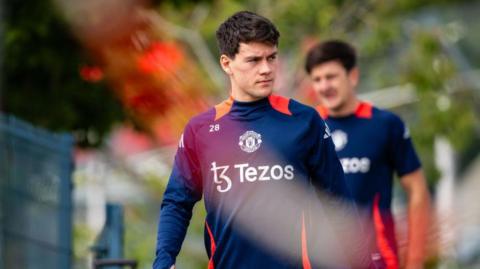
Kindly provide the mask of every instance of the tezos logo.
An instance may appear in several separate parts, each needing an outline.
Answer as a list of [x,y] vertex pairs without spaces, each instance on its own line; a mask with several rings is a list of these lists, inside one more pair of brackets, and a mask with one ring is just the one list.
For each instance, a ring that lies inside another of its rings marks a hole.
[[282,166],[277,164],[272,166],[269,165],[253,166],[248,163],[236,164],[233,165],[233,169],[236,173],[232,174],[230,165],[217,165],[217,162],[212,162],[210,171],[213,171],[213,181],[216,185],[217,191],[221,193],[230,191],[234,183],[232,179],[237,179],[236,175],[238,174],[239,183],[250,183],[262,181],[276,181],[284,179],[289,180],[293,180],[295,176],[294,173],[294,167],[291,165]]
[[248,153],[251,153],[257,150],[260,146],[262,142],[261,137],[261,135],[253,131],[248,131],[239,137],[239,145],[242,150]]
[[348,137],[346,133],[340,130],[335,130],[332,134],[332,139],[335,146],[335,150],[338,151],[342,150],[346,145],[348,142]]
[[360,158],[354,157],[352,158],[341,158],[340,161],[342,165],[345,174],[356,173],[368,173],[370,170],[370,164],[371,162],[369,158],[365,157]]

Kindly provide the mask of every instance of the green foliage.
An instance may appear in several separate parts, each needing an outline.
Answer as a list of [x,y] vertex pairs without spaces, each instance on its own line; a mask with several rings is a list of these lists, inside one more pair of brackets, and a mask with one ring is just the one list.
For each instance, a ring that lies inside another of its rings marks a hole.
[[[73,254],[74,264],[78,265],[83,264],[84,266],[88,263],[86,257],[88,257],[91,253],[90,247],[91,247],[94,240],[95,236],[94,232],[90,230],[87,226],[80,224],[74,224],[73,236],[74,240],[73,241],[74,246],[73,247]],[[78,267],[81,268],[83,267]]]
[[50,1],[10,1],[6,2],[5,21],[4,56],[3,93],[3,108],[6,112],[26,120],[36,125],[56,131],[74,131],[77,136],[78,143],[83,146],[94,146],[99,145],[103,136],[107,133],[114,122],[122,120],[123,116],[122,108],[104,82],[96,83],[87,83],[80,78],[79,71],[82,65],[89,63],[89,59],[85,56],[82,49],[69,32],[68,28],[62,21]]
[[306,1],[290,1],[288,3],[281,4],[276,8],[276,12],[273,13],[273,20],[278,27],[281,34],[281,39],[280,43],[282,48],[287,50],[288,49],[298,47],[298,41],[302,39],[301,37],[314,35],[323,32],[328,32],[328,28],[331,24],[337,14],[338,8],[336,5],[331,3],[333,1],[322,1],[308,0]]
[[124,248],[125,257],[129,259],[136,259],[139,263],[139,268],[148,268],[153,261],[155,252],[156,233],[157,215],[153,216],[148,213],[151,212],[158,212],[158,208],[157,210],[144,205],[129,205],[125,207],[125,250]]
[[416,107],[417,117],[413,126],[413,136],[417,143],[431,184],[435,183],[438,176],[433,165],[433,143],[435,137],[446,137],[458,152],[463,152],[476,137],[475,128],[474,96],[472,91],[461,84],[453,83],[459,75],[458,69],[450,56],[446,53],[446,49],[438,33],[421,30],[412,35],[412,41],[404,58],[402,72],[400,74],[403,81],[411,83],[415,86],[419,101]]

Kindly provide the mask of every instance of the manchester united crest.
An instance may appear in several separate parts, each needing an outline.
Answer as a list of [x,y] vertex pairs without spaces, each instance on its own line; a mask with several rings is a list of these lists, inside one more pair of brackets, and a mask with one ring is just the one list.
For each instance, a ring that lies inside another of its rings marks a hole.
[[332,139],[335,146],[335,150],[338,151],[342,150],[346,145],[348,142],[348,137],[346,133],[340,130],[335,130],[332,134]]
[[262,142],[261,135],[253,131],[246,131],[244,134],[239,137],[239,145],[242,150],[248,153],[251,153],[257,150],[260,146]]

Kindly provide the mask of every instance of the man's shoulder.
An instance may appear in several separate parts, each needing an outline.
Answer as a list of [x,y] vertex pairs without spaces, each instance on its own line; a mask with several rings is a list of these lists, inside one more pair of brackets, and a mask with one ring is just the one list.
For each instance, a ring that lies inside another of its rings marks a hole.
[[319,114],[313,108],[302,103],[292,98],[286,97],[280,95],[272,94],[269,98],[270,103],[273,108],[280,113],[297,118],[301,117],[303,120],[307,119],[306,117]]
[[403,120],[395,113],[386,109],[380,108],[379,108],[375,106],[372,107],[372,111],[373,119],[376,120],[383,121],[387,124],[399,124],[403,125]]
[[298,116],[319,116],[318,112],[312,107],[302,103],[294,99],[290,99],[290,102],[289,107],[293,115]]
[[204,126],[209,124],[213,122],[215,117],[215,110],[212,106],[211,108],[194,116],[189,120],[187,124],[187,128],[190,128],[194,130],[198,130]]

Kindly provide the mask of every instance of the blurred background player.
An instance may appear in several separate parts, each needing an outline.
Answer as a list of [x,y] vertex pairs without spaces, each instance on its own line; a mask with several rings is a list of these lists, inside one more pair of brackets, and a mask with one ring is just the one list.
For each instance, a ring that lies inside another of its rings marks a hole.
[[400,118],[392,113],[378,108],[357,98],[356,89],[359,78],[359,72],[356,62],[356,52],[350,44],[335,39],[318,44],[309,50],[307,55],[305,68],[311,79],[313,87],[319,98],[321,104],[316,108],[330,128],[336,151],[342,164],[348,186],[359,208],[370,210],[375,237],[376,249],[371,258],[379,268],[400,268],[391,206],[394,171],[400,177],[400,181],[408,196],[408,242],[405,269],[423,268],[427,226],[429,222],[429,195],[419,160],[412,144],[408,130]]
[[[205,244],[209,260],[209,268],[315,268],[308,254],[307,217],[303,210],[305,205],[302,201],[305,197],[292,195],[294,188],[299,187],[311,192],[315,188],[330,194],[345,196],[347,191],[340,162],[336,156],[333,143],[324,122],[315,110],[292,100],[272,94],[277,66],[277,49],[279,33],[274,25],[267,19],[254,13],[243,11],[235,14],[222,23],[216,33],[220,51],[220,65],[230,80],[231,86],[229,99],[190,120],[180,140],[172,171],[162,204],[157,239],[156,256],[153,268],[160,269],[173,267],[186,233],[195,203],[204,197],[207,215],[205,225]],[[259,242],[254,240],[263,236],[272,242]]]

